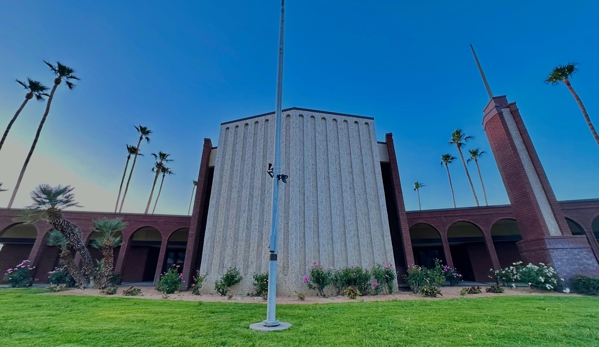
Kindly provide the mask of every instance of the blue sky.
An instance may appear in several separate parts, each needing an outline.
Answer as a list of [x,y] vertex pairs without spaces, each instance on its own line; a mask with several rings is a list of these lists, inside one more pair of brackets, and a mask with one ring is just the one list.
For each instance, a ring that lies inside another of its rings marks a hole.
[[[542,81],[555,65],[576,61],[581,70],[571,81],[599,127],[599,101],[595,82],[599,79],[599,1],[583,0],[564,5],[564,1],[433,1],[425,3],[401,1],[287,1],[284,107],[294,106],[375,117],[379,141],[388,131],[394,134],[407,209],[417,209],[413,181],[423,182],[422,203],[425,209],[452,207],[445,170],[439,164],[441,153],[458,154],[446,142],[457,127],[476,138],[467,148],[479,147],[489,153],[480,161],[490,204],[506,204],[508,199],[481,124],[482,111],[488,100],[468,47],[474,44],[495,95],[507,95],[509,100],[517,102],[558,200],[592,198],[598,195],[599,150],[566,86],[547,86]],[[133,125],[143,124],[154,131],[150,145],[144,144],[133,179],[126,211],[143,212],[153,180],[151,152],[165,151],[173,156],[172,170],[177,174],[167,178],[157,213],[186,214],[193,180],[197,178],[203,137],[218,143],[219,123],[274,110],[279,9],[279,0],[232,1],[115,1],[87,2],[58,0],[53,2],[5,1],[0,6],[0,131],[4,128],[25,96],[14,80],[30,77],[51,86],[53,76],[41,60],[58,61],[74,68],[81,79],[73,92],[60,85],[50,115],[14,206],[29,205],[28,192],[39,183],[72,184],[85,210],[112,211],[126,157],[125,144],[135,144],[137,136]],[[0,183],[12,190],[44,109],[44,104],[32,101],[22,113],[0,155]],[[451,166],[458,206],[472,206],[474,202],[460,162]],[[0,193],[0,206],[6,206],[10,193]]]

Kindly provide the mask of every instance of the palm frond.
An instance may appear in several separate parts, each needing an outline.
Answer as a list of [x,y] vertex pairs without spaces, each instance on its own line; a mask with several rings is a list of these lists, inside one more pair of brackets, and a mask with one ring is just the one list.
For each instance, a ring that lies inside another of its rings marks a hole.
[[569,63],[565,65],[561,65],[554,68],[547,78],[545,79],[545,83],[554,85],[564,81],[570,78],[574,73],[578,71],[577,67],[578,63]]
[[447,165],[453,162],[456,158],[449,154],[443,154],[441,157],[441,166],[446,165]]
[[23,82],[17,79],[16,80],[17,84],[18,83],[22,86],[27,90],[29,90],[29,86]]
[[40,184],[35,190],[31,192],[31,197],[34,202],[29,208],[42,210],[51,208],[60,210],[71,207],[82,207],[75,200],[74,194],[71,192],[75,189],[69,185],[65,186],[57,185],[59,186],[54,187],[47,184]]
[[75,86],[76,85],[71,82],[67,80],[68,81],[65,81],[66,84],[69,89],[72,90]]
[[424,184],[417,181],[415,182],[414,183],[414,191],[418,190],[426,185],[424,185]]
[[101,218],[103,219],[93,220],[93,227],[92,231],[101,234],[98,238],[94,240],[97,244],[96,248],[100,248],[102,244],[107,243],[111,244],[113,248],[121,244],[121,236],[116,236],[120,233],[126,228],[127,224],[126,222],[123,222],[121,218]]
[[33,224],[39,221],[47,221],[48,217],[46,211],[41,209],[33,208],[26,208],[14,218],[14,221],[19,222],[26,224]]
[[67,240],[65,236],[60,232],[56,230],[51,230],[48,235],[47,244],[50,246],[57,246],[62,249],[66,248],[67,246]]
[[48,62],[44,60],[44,63],[52,70],[54,74],[58,75],[58,70],[55,66]]
[[193,181],[193,185],[196,186],[198,185],[198,181],[194,180]]

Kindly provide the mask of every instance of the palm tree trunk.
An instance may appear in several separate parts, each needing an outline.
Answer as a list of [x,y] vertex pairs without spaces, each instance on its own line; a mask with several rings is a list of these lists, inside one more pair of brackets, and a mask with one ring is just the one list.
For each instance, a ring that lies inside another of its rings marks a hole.
[[192,192],[191,194],[189,206],[188,211],[188,216],[190,213],[192,204],[194,193],[195,189],[196,191],[196,187],[195,184],[192,188]]
[[156,181],[157,183],[158,176],[160,172],[161,171],[157,169],[151,192],[146,208],[144,213],[146,214],[148,213],[152,198],[155,187]]
[[477,208],[479,206],[479,202],[477,196],[468,170],[460,147],[458,147],[458,149],[467,177],[472,190],[472,191],[476,204]]
[[419,189],[417,189],[418,198],[419,210],[421,210],[421,205],[420,196]]
[[14,123],[25,106],[30,99],[26,98],[25,99],[20,107],[16,112],[12,119],[10,121],[5,131],[1,140],[0,141],[0,150],[1,150],[9,132]]
[[482,188],[485,202],[485,205],[488,206],[488,204],[485,187],[484,184],[482,177],[477,159],[474,160],[474,161],[476,165],[478,173]]
[[66,268],[68,273],[72,276],[76,283],[77,287],[84,290],[86,282],[85,278],[80,271],[77,266],[74,259],[73,252],[69,251],[69,247],[64,247],[66,248],[61,248],[60,258],[63,262]]
[[163,184],[165,177],[166,174],[163,173],[163,175],[157,196],[153,209],[152,214],[154,214],[157,204],[158,201],[161,194],[161,192]]
[[114,210],[115,214],[117,211],[122,189],[126,174],[131,155],[128,155],[127,158],[126,164],[121,181],[117,198],[115,206],[115,212]]
[[36,145],[38,141],[43,127],[49,113],[52,101],[56,90],[59,84],[55,82],[48,99],[45,112],[39,125],[32,145],[24,163],[20,173],[18,179],[7,208],[10,209],[13,204],[29,162],[35,149]]
[[128,190],[132,176],[135,166],[139,151],[140,145],[143,139],[143,136],[141,136],[138,142],[136,154],[135,154],[133,163],[132,164],[132,168],[128,177],[127,183],[125,189],[119,210],[119,214],[121,212],[124,205],[125,200]]
[[97,289],[105,289],[107,286],[113,271],[114,262],[113,261],[113,249],[111,245],[102,244],[102,250],[104,267],[101,274],[97,284]]
[[599,145],[599,136],[592,123],[584,105],[583,104],[581,100],[567,79],[564,79],[564,82],[575,99],[579,106],[587,124],[598,145]]
[[451,178],[449,169],[447,164],[445,164],[448,176],[450,188],[451,190],[453,202],[454,208],[457,208],[456,204],[454,191]]

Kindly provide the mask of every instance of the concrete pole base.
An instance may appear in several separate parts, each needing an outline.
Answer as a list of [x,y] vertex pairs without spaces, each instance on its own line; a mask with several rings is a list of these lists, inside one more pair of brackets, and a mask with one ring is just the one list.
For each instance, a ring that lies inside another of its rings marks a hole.
[[280,322],[280,324],[276,326],[265,326],[263,322],[252,324],[251,324],[249,328],[256,331],[263,332],[280,331],[289,329],[292,325],[290,323]]

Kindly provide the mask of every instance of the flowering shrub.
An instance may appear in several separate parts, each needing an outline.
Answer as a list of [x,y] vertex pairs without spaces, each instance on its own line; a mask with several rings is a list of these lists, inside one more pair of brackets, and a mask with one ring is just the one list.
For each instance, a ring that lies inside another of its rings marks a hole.
[[305,276],[303,280],[307,285],[309,289],[313,290],[317,290],[318,294],[325,298],[324,289],[332,283],[333,271],[331,270],[326,270],[321,266],[316,263],[314,263],[309,272],[310,274],[309,276]]
[[228,292],[230,287],[238,283],[242,280],[242,276],[237,268],[233,267],[234,268],[228,268],[226,272],[221,279],[215,282],[215,290],[222,296],[226,296]]
[[141,295],[141,289],[134,286],[132,286],[124,290],[123,291],[123,295],[126,296],[137,296]]
[[[462,276],[456,268],[452,268],[451,266],[447,265],[443,265],[441,268],[444,276],[447,282],[448,281],[452,287],[456,285],[462,280]],[[439,261],[439,266],[441,266]]]
[[595,278],[577,274],[571,280],[574,289],[577,293],[587,295],[599,295],[599,278]]
[[32,271],[35,267],[31,266],[31,262],[28,260],[24,260],[14,268],[9,268],[6,272],[4,277],[4,281],[8,283],[12,287],[26,287],[31,286],[33,282],[33,278],[31,276]]
[[50,284],[57,285],[63,284],[68,288],[77,286],[74,279],[68,272],[65,265],[64,267],[57,267],[52,271],[48,272],[48,280]]
[[460,295],[473,294],[481,294],[482,292],[481,288],[478,286],[473,286],[469,287],[461,289],[460,294]]
[[421,287],[418,292],[423,295],[429,297],[437,297],[435,296],[440,295],[442,296],[439,286],[431,284],[428,284]]
[[205,275],[203,276],[201,276],[199,270],[198,271],[197,269],[196,274],[193,278],[194,282],[191,287],[192,293],[192,294],[196,295],[200,295],[200,290],[206,277]]
[[439,287],[443,286],[445,283],[445,278],[442,267],[440,264],[440,260],[435,259],[436,268],[430,269],[425,267],[417,266],[412,267],[407,270],[407,275],[404,277],[412,290],[414,294],[418,293],[421,287],[433,285]]
[[254,274],[253,277],[254,281],[253,285],[255,290],[255,295],[263,297],[265,299],[267,299],[268,289],[268,273],[266,272],[267,273]]
[[362,295],[359,290],[355,289],[350,286],[350,287],[344,290],[343,295],[346,296],[351,299],[356,299],[357,297]]
[[161,276],[156,289],[160,292],[167,294],[172,294],[176,291],[180,289],[182,282],[183,275],[179,273],[177,267],[172,267],[165,273]]
[[562,281],[553,267],[550,266],[543,263],[537,265],[530,263],[524,267],[522,262],[516,262],[511,266],[504,269],[495,270],[491,269],[497,280],[503,282],[506,287],[509,283],[520,282],[525,283],[532,288],[543,290],[559,290]]
[[393,286],[396,279],[396,272],[392,264],[388,262],[388,264],[384,266],[377,264],[372,270],[372,274],[375,280],[371,287],[375,294],[379,294],[382,289],[386,288],[388,294],[393,294]]

